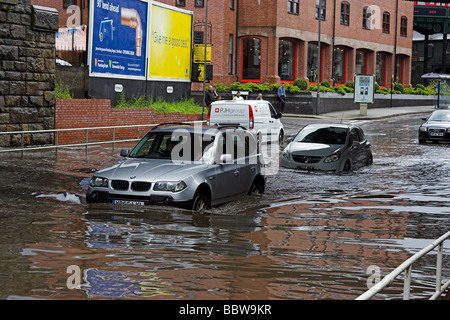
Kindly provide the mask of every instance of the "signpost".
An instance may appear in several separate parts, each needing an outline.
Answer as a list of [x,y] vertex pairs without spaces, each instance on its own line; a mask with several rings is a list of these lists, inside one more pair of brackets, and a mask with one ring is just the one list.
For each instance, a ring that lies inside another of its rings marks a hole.
[[375,75],[355,75],[354,84],[354,103],[360,103],[360,115],[367,116],[367,107],[370,102],[370,104],[374,103],[374,94],[375,90],[374,86],[375,82]]

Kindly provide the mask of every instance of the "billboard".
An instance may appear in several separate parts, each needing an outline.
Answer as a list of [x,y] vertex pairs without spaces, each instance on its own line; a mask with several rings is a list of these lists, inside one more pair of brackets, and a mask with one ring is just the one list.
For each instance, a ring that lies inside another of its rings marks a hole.
[[149,42],[149,63],[148,80],[190,81],[191,65],[191,43],[192,21],[192,13],[158,3],[153,2],[151,6],[151,12]]
[[146,73],[146,58],[147,18],[148,4],[146,1],[134,0],[96,0],[90,2],[90,58],[90,76],[135,79],[145,79]]
[[364,103],[362,104],[374,103],[374,92],[375,92],[374,88],[375,80],[373,75],[355,75],[354,82],[354,102],[357,103]]

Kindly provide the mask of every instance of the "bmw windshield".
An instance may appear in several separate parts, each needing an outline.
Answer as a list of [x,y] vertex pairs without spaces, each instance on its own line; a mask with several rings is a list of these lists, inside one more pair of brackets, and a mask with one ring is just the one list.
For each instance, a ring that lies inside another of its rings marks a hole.
[[214,142],[214,136],[200,135],[187,133],[176,135],[172,132],[150,132],[143,137],[139,142],[131,151],[127,157],[134,158],[159,159],[172,160],[195,161],[202,160],[203,157],[211,155]]
[[432,113],[428,120],[429,121],[441,121],[450,122],[450,111],[444,111],[440,110],[442,111],[436,111]]

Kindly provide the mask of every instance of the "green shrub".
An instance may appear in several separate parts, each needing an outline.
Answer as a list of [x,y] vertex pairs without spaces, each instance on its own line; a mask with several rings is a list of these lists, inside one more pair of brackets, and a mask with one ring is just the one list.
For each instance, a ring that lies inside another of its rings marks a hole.
[[352,82],[347,82],[345,85],[346,87],[354,89],[354,83]]
[[58,99],[71,99],[73,98],[73,94],[71,94],[69,89],[67,85],[66,85],[61,81],[55,81],[55,98]]
[[303,78],[299,78],[294,81],[293,85],[298,87],[301,90],[307,90],[308,86],[308,82],[304,79]]
[[425,90],[425,86],[422,84],[415,84],[417,85],[413,88],[417,90],[418,89]]
[[394,91],[396,91],[402,93],[403,93],[405,88],[404,87],[401,83],[395,83],[394,86]]
[[327,81],[322,81],[321,84],[321,86],[328,88],[331,88],[331,84]]

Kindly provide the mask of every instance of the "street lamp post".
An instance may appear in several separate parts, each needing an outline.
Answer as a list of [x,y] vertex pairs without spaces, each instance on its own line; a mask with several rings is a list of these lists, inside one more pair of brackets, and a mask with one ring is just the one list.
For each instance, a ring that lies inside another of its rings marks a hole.
[[318,7],[318,50],[317,71],[318,69],[317,76],[317,90],[316,107],[315,114],[317,115],[319,114],[320,98],[320,83],[321,71],[320,67],[321,63],[321,18],[322,0],[316,0],[316,7]]
[[208,33],[207,35],[208,23],[208,0],[206,0],[205,7],[205,29],[204,48],[204,59],[203,78],[203,103],[202,116],[202,120],[205,120],[205,105],[206,85],[206,73],[207,53],[207,39]]

